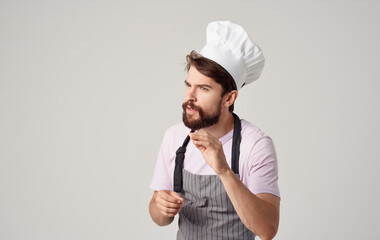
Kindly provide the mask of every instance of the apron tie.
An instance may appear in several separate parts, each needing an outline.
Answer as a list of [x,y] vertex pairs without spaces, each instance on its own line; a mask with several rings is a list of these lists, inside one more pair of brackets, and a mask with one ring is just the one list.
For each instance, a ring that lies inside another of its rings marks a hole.
[[[239,157],[240,153],[241,131],[241,122],[239,117],[234,113],[232,113],[234,117],[234,128],[233,132],[231,162],[231,168],[235,174],[239,174]],[[182,191],[183,181],[182,176],[183,164],[185,156],[186,148],[190,140],[190,136],[187,136],[184,141],[182,145],[176,152],[175,167],[174,171],[173,188],[175,192],[179,193]],[[195,131],[192,129],[191,133]]]
[[[183,164],[185,156],[186,148],[190,140],[190,136],[187,136],[181,147],[180,146],[176,152],[175,166],[174,173],[174,191],[178,193],[179,193],[182,191],[182,187],[183,183],[182,184],[183,179],[182,178],[182,174]],[[193,130],[190,132],[194,132]]]

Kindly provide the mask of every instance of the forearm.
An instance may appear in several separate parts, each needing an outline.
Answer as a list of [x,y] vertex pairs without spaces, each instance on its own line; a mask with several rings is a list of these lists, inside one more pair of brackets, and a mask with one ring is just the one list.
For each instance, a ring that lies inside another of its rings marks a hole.
[[156,204],[154,203],[155,199],[153,198],[152,198],[149,205],[149,209],[150,215],[152,219],[156,224],[160,226],[164,226],[168,225],[173,222],[174,218],[175,217],[167,217],[161,214]]
[[278,227],[279,219],[278,209],[270,203],[261,199],[251,192],[238,178],[231,169],[227,169],[223,174],[218,174],[232,203],[237,213],[245,226],[250,230],[256,234],[262,239],[272,239],[276,235]]

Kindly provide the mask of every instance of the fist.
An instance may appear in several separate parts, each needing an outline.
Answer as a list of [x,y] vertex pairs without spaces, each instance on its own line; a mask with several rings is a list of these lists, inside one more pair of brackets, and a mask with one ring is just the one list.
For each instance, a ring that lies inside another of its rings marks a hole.
[[194,144],[200,151],[208,165],[217,173],[215,174],[220,174],[224,172],[229,169],[228,163],[227,163],[223,149],[222,143],[215,137],[211,134],[205,130],[202,129],[197,132],[188,134],[190,137]]
[[156,206],[162,215],[166,217],[174,217],[180,210],[183,204],[184,199],[177,193],[173,191],[165,190],[161,190],[154,193],[154,199]]

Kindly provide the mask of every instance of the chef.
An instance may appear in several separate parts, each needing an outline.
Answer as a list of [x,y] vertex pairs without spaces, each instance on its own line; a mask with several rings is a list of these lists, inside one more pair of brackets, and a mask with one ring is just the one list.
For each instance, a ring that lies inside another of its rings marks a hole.
[[256,235],[264,240],[273,238],[277,232],[279,221],[280,196],[279,192],[277,158],[272,139],[258,128],[249,122],[240,118],[233,112],[234,104],[240,90],[259,78],[264,65],[264,57],[262,51],[251,39],[242,27],[229,21],[210,22],[207,28],[207,43],[199,53],[192,51],[187,57],[187,77],[185,81],[185,100],[183,104],[183,122],[169,128],[165,133],[156,164],[153,178],[150,186],[154,191],[149,207],[150,214],[154,222],[161,226],[170,224],[176,215],[179,214],[177,239],[255,239]]

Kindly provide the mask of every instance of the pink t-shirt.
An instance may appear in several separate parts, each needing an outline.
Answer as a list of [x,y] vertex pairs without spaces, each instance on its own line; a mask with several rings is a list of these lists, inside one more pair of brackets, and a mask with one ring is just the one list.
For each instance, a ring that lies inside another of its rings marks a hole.
[[[270,193],[280,197],[278,182],[278,168],[276,152],[271,138],[263,133],[261,130],[245,120],[241,120],[241,125],[242,129],[241,134],[242,138],[240,147],[239,168],[240,179],[245,186],[254,194],[263,193]],[[152,181],[150,187],[154,190],[173,190],[173,172],[174,174],[176,152],[183,142],[190,131],[182,122],[169,128],[165,133],[158,157]],[[199,151],[190,140],[186,150],[184,164],[184,169],[194,174],[207,175],[215,174],[212,168],[208,165]],[[228,163],[231,167],[231,156],[233,129],[219,140],[223,143],[223,149]]]

